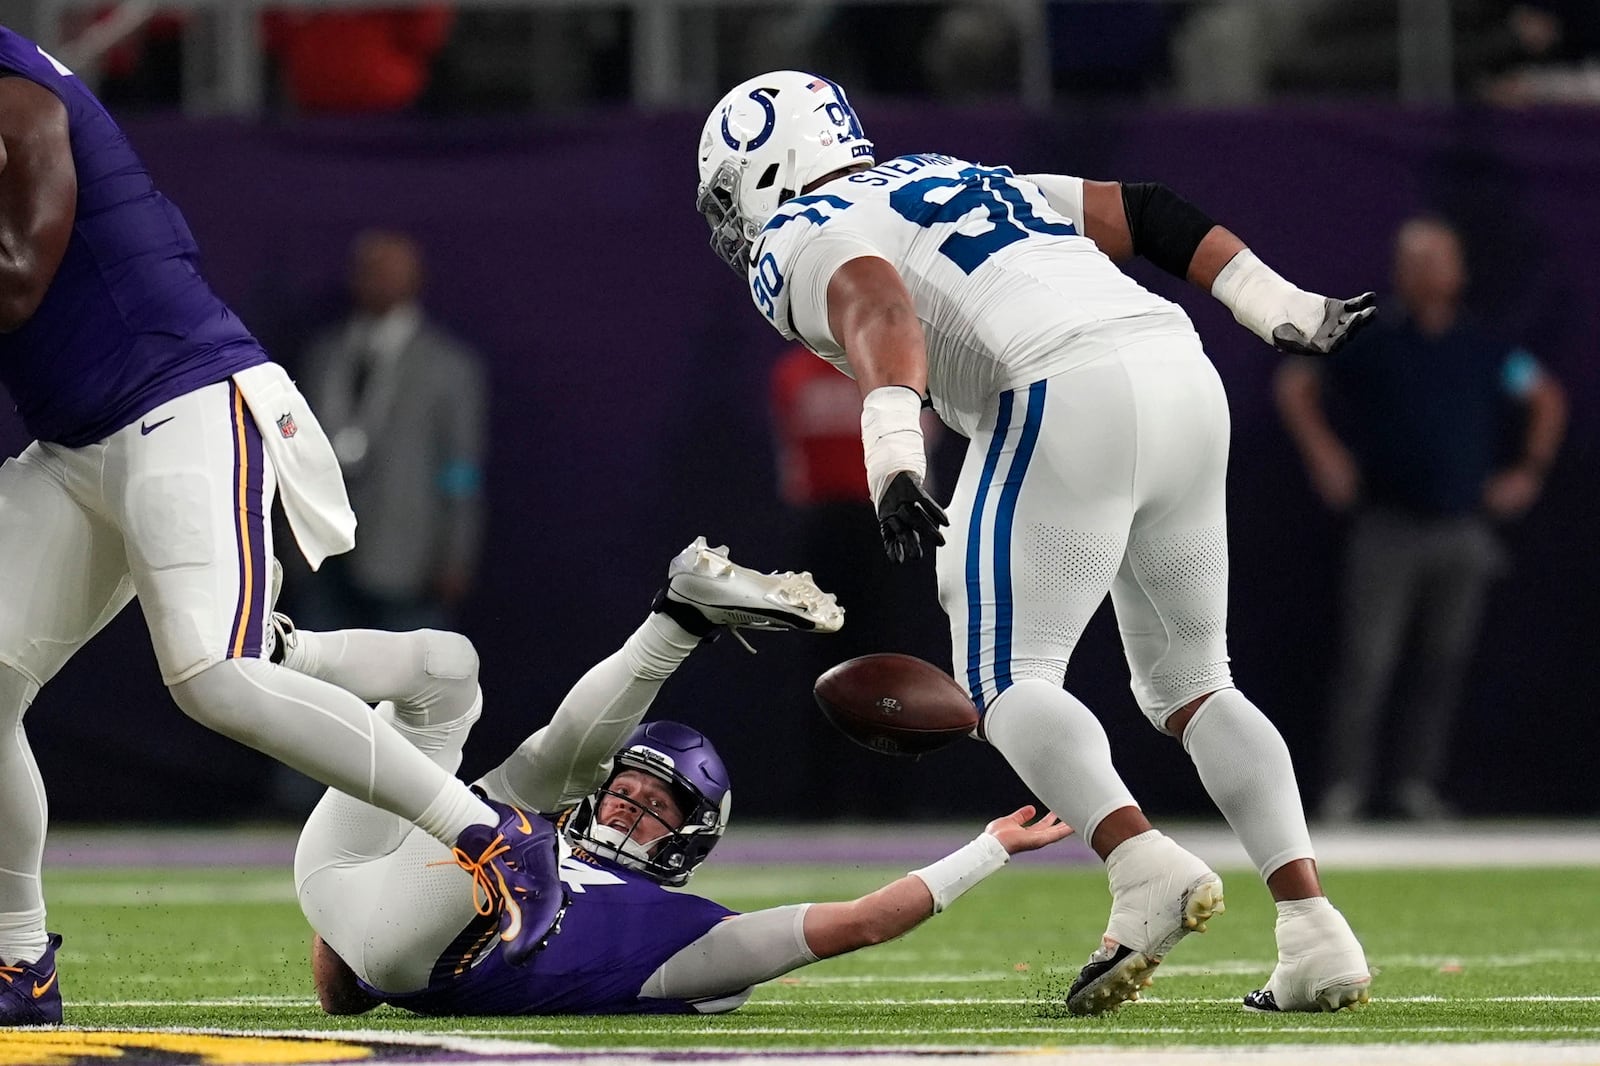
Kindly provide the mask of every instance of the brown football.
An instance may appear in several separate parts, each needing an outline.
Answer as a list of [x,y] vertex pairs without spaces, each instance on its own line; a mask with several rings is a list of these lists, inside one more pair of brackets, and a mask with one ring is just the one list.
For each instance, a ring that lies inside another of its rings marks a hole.
[[891,755],[916,756],[932,751],[971,733],[979,721],[977,710],[964,689],[948,674],[928,662],[906,654],[877,653],[854,658],[834,666],[817,678],[814,695],[825,717],[850,738],[872,750]]

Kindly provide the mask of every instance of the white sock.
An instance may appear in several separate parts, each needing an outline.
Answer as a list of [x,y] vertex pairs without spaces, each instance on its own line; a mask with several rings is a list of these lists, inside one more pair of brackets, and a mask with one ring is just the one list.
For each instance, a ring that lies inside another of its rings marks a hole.
[[1275,726],[1237,688],[1220,690],[1207,699],[1183,730],[1182,743],[1196,766],[1204,787],[1235,833],[1263,879],[1290,861],[1314,857],[1289,750]]
[[495,824],[495,811],[375,714],[358,696],[331,684],[260,659],[229,659],[170,689],[175,700],[188,716],[212,729],[260,751],[341,792],[410,820],[446,844],[453,844],[461,831],[471,824]]
[[1100,821],[1117,809],[1137,805],[1112,763],[1108,739],[1101,724],[1087,706],[1057,685],[1038,679],[1020,680],[989,704],[982,729],[989,742],[1001,753],[1034,794],[1076,830],[1081,840],[1089,842]]
[[647,712],[665,679],[698,647],[700,640],[663,614],[651,614],[619,650],[589,669],[573,686],[548,724],[534,733],[480,782],[490,796],[533,810],[554,811],[576,802],[599,786],[611,769],[611,758]]
[[1319,912],[1333,910],[1332,906],[1325,896],[1315,896],[1302,899],[1281,901],[1276,902],[1277,915],[1280,920],[1294,919]]
[[40,875],[48,811],[44,788],[22,726],[24,714],[38,692],[38,687],[11,668],[0,664],[0,828],[0,939],[0,963],[12,965],[37,961],[46,950],[45,911]]

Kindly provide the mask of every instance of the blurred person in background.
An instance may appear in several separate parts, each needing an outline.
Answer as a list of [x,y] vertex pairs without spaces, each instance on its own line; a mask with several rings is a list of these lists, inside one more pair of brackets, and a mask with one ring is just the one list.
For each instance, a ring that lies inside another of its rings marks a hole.
[[448,39],[455,13],[449,4],[427,4],[401,8],[372,7],[346,11],[267,10],[262,19],[266,51],[276,62],[285,95],[297,110],[304,112],[370,113],[402,111],[416,104],[429,82],[433,61]]
[[[697,207],[711,229],[711,250],[734,270],[766,322],[858,382],[865,469],[885,551],[899,563],[933,554],[956,669],[982,715],[978,731],[1038,796],[1079,830],[1104,863],[1113,900],[1105,934],[1067,993],[1071,1014],[1101,1014],[1137,997],[1169,950],[1223,909],[1222,881],[1204,861],[1152,826],[1113,763],[1106,732],[1092,710],[1063,687],[1069,660],[1092,613],[1111,595],[1138,705],[1152,726],[1181,744],[1277,903],[1277,967],[1242,1006],[1259,1012],[1337,1010],[1366,1001],[1371,977],[1359,940],[1323,891],[1288,749],[1273,723],[1232,681],[1226,633],[1228,576],[1225,488],[1231,423],[1225,391],[1186,314],[1117,269],[1136,255],[1213,295],[1258,337],[1283,350],[1326,355],[1371,317],[1371,294],[1345,301],[1300,289],[1268,267],[1238,237],[1161,183],[1094,182],[1056,173],[1024,175],[939,154],[909,154],[880,162],[843,90],[829,79],[794,70],[765,73],[732,88],[710,112],[699,139]],[[927,403],[969,442],[948,517],[928,492],[921,412]]]
[[48,816],[45,789],[22,723],[39,689],[137,596],[163,680],[174,702],[195,721],[413,823],[495,877],[494,908],[511,956],[523,960],[546,930],[521,920],[502,892],[539,889],[489,845],[508,812],[494,808],[421,753],[353,694],[269,661],[273,502],[281,498],[301,553],[312,568],[353,545],[355,522],[332,448],[301,393],[200,274],[198,247],[181,213],[157,188],[120,126],[68,68],[31,41],[0,26],[0,378],[34,441],[0,471],[0,1026],[61,1023],[64,1007],[55,955],[62,938],[47,931],[41,872]]
[[475,577],[484,526],[483,466],[487,445],[486,369],[482,357],[429,318],[419,302],[424,280],[423,253],[413,238],[401,232],[373,228],[358,235],[351,245],[348,280],[352,309],[348,318],[314,340],[302,358],[304,386],[332,442],[363,531],[359,544],[298,590],[307,596],[299,610],[319,627],[369,626],[386,629],[449,628]]
[[[808,797],[825,813],[869,818],[915,814],[919,799],[881,769],[881,757],[856,746],[814,712],[810,690],[816,676],[835,664],[867,653],[895,651],[938,659],[942,631],[935,625],[920,625],[937,606],[929,590],[926,603],[918,603],[917,589],[897,579],[894,566],[882,551],[863,465],[860,392],[852,382],[800,345],[788,349],[772,367],[770,400],[777,450],[780,495],[789,512],[785,527],[791,557],[806,559],[820,584],[834,591],[851,612],[851,625],[830,641],[805,644],[792,659],[801,674],[793,689],[801,721],[807,723]],[[939,423],[931,411],[924,413],[925,436],[930,443],[938,439]]]
[[[1326,785],[1317,814],[1328,822],[1359,818],[1373,799],[1381,749],[1395,751],[1393,806],[1406,817],[1437,820],[1454,812],[1441,790],[1448,764],[1449,745],[1491,581],[1503,563],[1493,525],[1519,518],[1537,501],[1564,434],[1567,404],[1560,384],[1526,351],[1504,341],[1462,305],[1469,277],[1461,238],[1453,226],[1438,217],[1415,217],[1402,224],[1394,243],[1393,284],[1398,308],[1327,360],[1293,359],[1280,366],[1275,389],[1280,413],[1303,458],[1313,489],[1330,510],[1351,515],[1343,577],[1341,661],[1335,675],[1326,746]],[[1400,744],[1382,743],[1381,711],[1403,664],[1409,698],[1396,712]],[[1520,408],[1522,436],[1508,460],[1502,446]],[[1415,655],[1403,658],[1411,637]]]

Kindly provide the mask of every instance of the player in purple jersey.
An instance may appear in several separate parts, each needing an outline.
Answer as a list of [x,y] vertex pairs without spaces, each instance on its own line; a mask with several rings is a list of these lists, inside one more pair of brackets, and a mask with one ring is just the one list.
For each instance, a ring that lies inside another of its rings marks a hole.
[[[309,818],[297,849],[295,876],[301,906],[314,929],[312,963],[319,999],[329,1013],[352,1015],[384,1002],[427,1015],[711,1013],[734,1009],[748,998],[753,986],[808,963],[890,939],[921,923],[1018,852],[1043,847],[1072,831],[1052,815],[1028,825],[1032,807],[994,821],[977,839],[947,857],[854,901],[795,905],[739,914],[705,898],[670,889],[684,884],[721,838],[732,806],[729,773],[708,739],[689,726],[661,721],[639,725],[664,680],[720,625],[740,626],[774,612],[785,619],[802,609],[819,630],[837,628],[843,613],[802,574],[763,575],[737,565],[699,539],[673,560],[653,612],[618,651],[584,673],[549,721],[477,784],[487,796],[526,812],[529,825],[560,828],[563,845],[558,877],[566,893],[565,910],[547,944],[525,967],[508,966],[491,921],[474,911],[446,848],[393,816],[331,790]],[[426,755],[452,771],[482,707],[472,646],[455,633],[285,632],[286,664],[378,702]]]
[[[539,896],[538,868],[555,864],[554,842],[518,834],[521,822],[471,793],[347,691],[267,662],[272,503],[280,495],[296,538],[310,565],[352,547],[355,522],[332,450],[302,395],[201,277],[196,244],[181,214],[158,190],[117,124],[70,70],[28,40],[0,26],[0,376],[35,441],[0,473],[0,1026],[60,1022],[62,1003],[39,877],[47,817],[44,789],[21,724],[41,685],[137,595],[165,682],[181,709],[197,721],[405,818],[457,849],[492,891],[485,905],[500,923],[510,957],[526,959],[546,930],[556,901]],[[489,854],[498,831],[516,846]]]

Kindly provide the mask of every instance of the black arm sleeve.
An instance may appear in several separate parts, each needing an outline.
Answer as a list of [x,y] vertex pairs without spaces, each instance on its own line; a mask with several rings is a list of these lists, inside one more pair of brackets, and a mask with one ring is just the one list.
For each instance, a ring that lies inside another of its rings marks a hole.
[[1124,208],[1132,239],[1134,253],[1143,257],[1162,269],[1180,278],[1186,278],[1189,266],[1200,243],[1216,224],[1206,213],[1160,183],[1121,183],[1121,190]]

